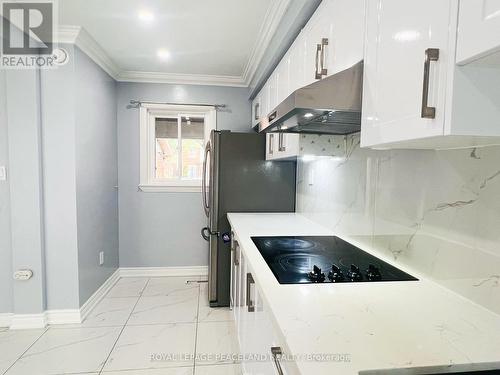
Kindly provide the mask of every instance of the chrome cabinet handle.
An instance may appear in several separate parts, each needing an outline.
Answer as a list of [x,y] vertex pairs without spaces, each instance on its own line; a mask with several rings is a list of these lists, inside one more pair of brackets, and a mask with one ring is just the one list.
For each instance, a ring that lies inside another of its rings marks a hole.
[[281,152],[285,152],[286,150],[285,138],[285,134],[284,133],[280,133],[279,151]]
[[260,103],[256,103],[254,107],[254,118],[255,120],[259,120],[260,118],[259,112],[260,110]]
[[255,307],[253,302],[250,296],[251,288],[251,284],[253,284],[255,283],[253,277],[251,273],[247,273],[246,293],[246,303],[248,312],[253,312],[255,311]]
[[268,151],[269,149],[268,153],[271,155],[273,155],[274,151],[274,134],[270,134],[269,137],[269,146]]
[[435,119],[436,109],[437,108],[428,106],[429,87],[430,71],[430,67],[431,61],[438,61],[439,57],[439,49],[433,48],[428,48],[425,52],[424,70],[423,79],[422,105],[421,110],[421,118]]
[[234,250],[234,262],[233,260],[234,266],[239,266],[239,258],[238,253],[239,245],[238,241],[235,240],[234,243],[233,252]]
[[282,349],[279,347],[271,347],[271,351],[272,357],[276,370],[279,375],[283,375],[284,374],[280,363],[279,358],[280,357],[282,356]]
[[326,76],[328,71],[326,67],[325,69],[325,51],[326,47],[329,43],[328,38],[322,38],[321,49],[321,60],[320,58],[321,64],[320,75],[322,76]]
[[319,64],[320,54],[322,50],[322,46],[321,44],[317,44],[316,48],[315,67],[315,79],[321,79],[322,77],[322,76],[318,69],[319,68]]

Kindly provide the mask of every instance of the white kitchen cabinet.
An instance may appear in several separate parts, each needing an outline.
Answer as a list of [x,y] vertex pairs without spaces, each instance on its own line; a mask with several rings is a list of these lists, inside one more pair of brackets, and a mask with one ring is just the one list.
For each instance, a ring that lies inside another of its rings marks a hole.
[[486,57],[489,59],[489,65],[500,67],[500,0],[460,0],[459,14],[458,33],[456,60],[458,64],[463,64]]
[[[267,116],[280,103],[294,91],[327,76],[348,68],[363,59],[364,27],[364,6],[365,0],[323,0],[320,5],[287,52],[257,96],[260,100],[261,116]],[[323,69],[320,73],[322,64]]]
[[364,21],[364,14],[365,0],[324,0],[309,21],[304,29],[305,41],[305,61],[306,83],[309,84],[345,69],[355,64],[363,59]]
[[266,133],[266,160],[274,160],[277,156],[277,151],[278,153],[277,147],[278,133]]
[[366,2],[366,28],[361,146],[379,148],[448,148],[498,143],[498,139],[490,137],[500,136],[498,124],[500,117],[499,83],[500,77],[482,69],[474,70],[455,66],[455,54],[458,5],[458,0],[443,0],[438,2],[431,0],[411,1],[389,0],[379,0]]
[[252,114],[251,123],[252,128],[258,125],[260,121],[261,117],[261,94],[259,93],[254,99],[252,102]]
[[295,158],[300,154],[299,138],[299,134],[291,133],[271,133],[266,133],[266,160],[287,160]]
[[308,22],[304,29],[305,47],[305,83],[306,85],[314,82],[327,76],[328,72],[325,64],[329,50],[328,45],[332,38],[333,26],[332,21],[334,15],[328,14],[328,9],[331,1],[329,0],[321,3],[316,11]]
[[268,110],[265,114],[266,116],[277,106],[278,102],[277,96],[278,92],[278,83],[277,79],[278,79],[277,71],[275,70],[271,76],[269,77],[268,82],[269,90],[268,88],[269,96],[269,105]]
[[[276,353],[279,350],[284,351],[282,337],[279,329],[276,325],[262,292],[262,286],[258,284],[256,276],[246,258],[244,252],[237,237],[233,234],[234,241],[239,249],[238,253],[239,259],[238,271],[231,274],[231,285],[237,285],[239,289],[235,294],[240,295],[237,304],[232,306],[235,313],[235,321],[241,353],[245,356],[242,365],[244,374],[277,375],[276,365],[272,359],[272,352]],[[284,374],[295,375],[296,373],[293,362],[279,363]],[[268,358],[263,361],[258,361],[256,356]]]
[[288,52],[281,61],[276,70],[276,78],[277,92],[276,96],[277,104],[281,103],[291,92],[290,89],[290,69],[289,71],[290,64],[290,60]]
[[269,80],[263,87],[259,93],[260,99],[260,120],[262,120],[262,118],[267,116],[271,110],[270,105],[270,91]]
[[287,55],[289,60],[289,82],[287,96],[297,89],[306,85],[305,74],[305,51],[306,51],[304,34],[302,31],[295,40],[293,44],[290,48]]

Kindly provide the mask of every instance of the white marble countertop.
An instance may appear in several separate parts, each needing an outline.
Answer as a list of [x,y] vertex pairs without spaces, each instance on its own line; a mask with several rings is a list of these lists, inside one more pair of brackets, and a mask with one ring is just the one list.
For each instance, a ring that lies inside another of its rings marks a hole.
[[[264,298],[283,335],[286,353],[293,355],[316,353],[349,354],[350,361],[298,361],[297,366],[302,375],[339,374],[345,375],[356,374],[365,370],[412,368],[428,366],[445,366],[447,371],[456,370],[455,365],[482,363],[476,368],[491,368],[495,362],[500,368],[500,316],[430,281],[424,279],[414,270],[396,265],[421,280],[420,281],[380,283],[280,285],[251,240],[251,236],[280,235],[337,235],[390,263],[394,262],[349,238],[340,235],[307,219],[299,214],[253,214],[229,213],[228,218],[254,274],[255,280],[261,287]],[[417,370],[403,373],[428,373]]]

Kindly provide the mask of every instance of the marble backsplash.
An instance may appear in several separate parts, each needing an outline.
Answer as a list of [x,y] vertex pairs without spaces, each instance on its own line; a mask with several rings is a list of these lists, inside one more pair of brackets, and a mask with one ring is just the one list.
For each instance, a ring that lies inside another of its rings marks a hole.
[[469,149],[445,150],[396,150],[380,151],[359,148],[359,136],[301,135],[301,156],[298,162],[297,211],[315,221],[340,233],[360,240],[400,264],[408,267],[475,302],[500,314],[500,146]]

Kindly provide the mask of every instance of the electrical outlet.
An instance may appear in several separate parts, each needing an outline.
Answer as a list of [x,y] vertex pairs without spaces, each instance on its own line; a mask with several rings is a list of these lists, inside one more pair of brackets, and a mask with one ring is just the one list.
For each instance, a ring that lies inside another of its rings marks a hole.
[[30,279],[33,275],[33,271],[29,269],[22,269],[15,271],[13,276],[14,280],[21,281],[25,281]]
[[0,181],[6,181],[7,177],[6,172],[6,167],[4,166],[0,166]]
[[101,251],[99,253],[99,264],[101,267],[104,263],[104,253],[105,252]]

